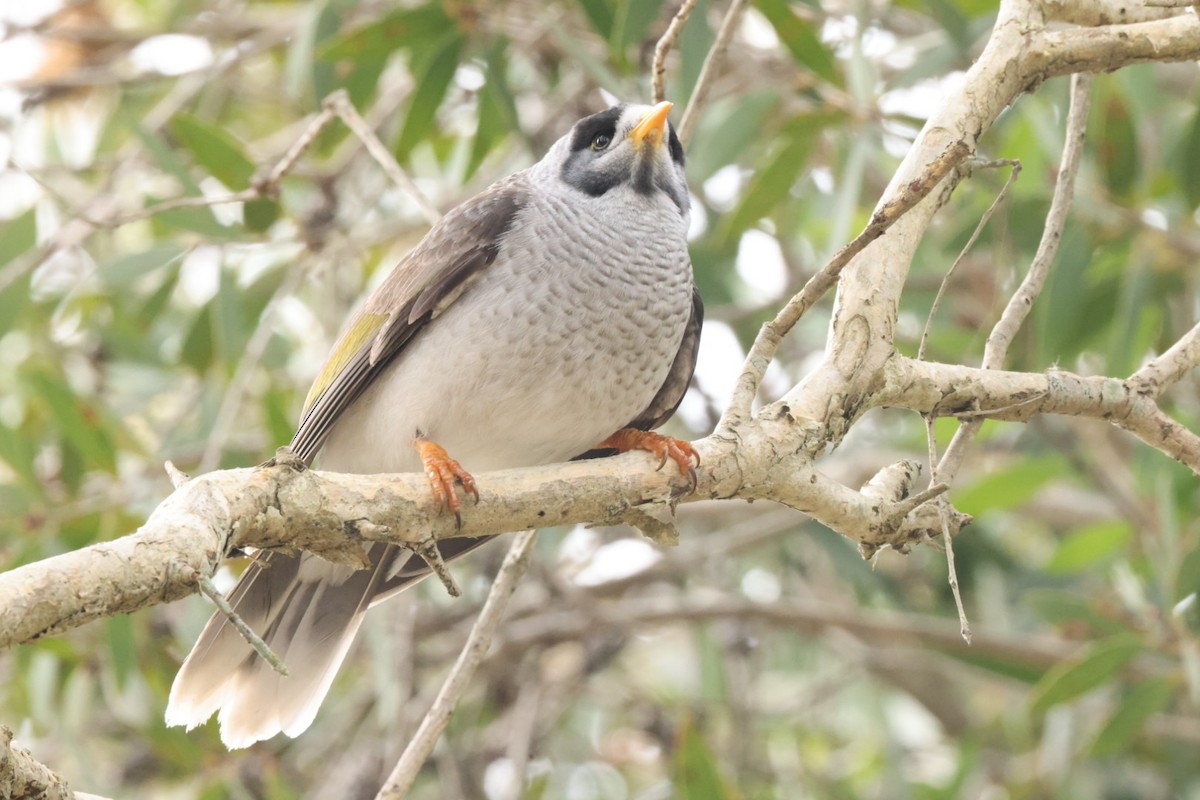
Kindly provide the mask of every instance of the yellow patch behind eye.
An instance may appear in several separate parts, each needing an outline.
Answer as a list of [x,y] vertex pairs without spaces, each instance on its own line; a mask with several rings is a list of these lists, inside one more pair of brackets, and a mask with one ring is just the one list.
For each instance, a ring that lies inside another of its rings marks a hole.
[[306,413],[316,401],[333,383],[363,348],[377,333],[387,320],[389,315],[363,313],[357,317],[339,339],[317,378],[310,389],[304,404],[304,410]]

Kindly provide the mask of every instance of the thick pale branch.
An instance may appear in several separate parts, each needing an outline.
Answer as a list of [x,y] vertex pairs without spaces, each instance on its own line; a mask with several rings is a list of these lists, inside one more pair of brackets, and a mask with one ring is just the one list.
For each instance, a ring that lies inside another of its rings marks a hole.
[[1126,381],[1105,377],[1085,377],[1058,370],[1045,373],[1021,373],[919,361],[896,355],[885,371],[885,386],[874,399],[879,405],[907,408],[934,416],[975,412],[982,416],[1011,421],[1027,421],[1040,412],[1105,420],[1134,434],[1150,445],[1184,464],[1200,476],[1200,437],[1161,412],[1154,400]]
[[434,539],[481,535],[573,523],[637,524],[649,507],[707,498],[770,499],[799,509],[853,541],[872,547],[918,541],[936,526],[936,513],[928,505],[914,509],[866,496],[817,473],[806,450],[808,429],[777,407],[776,414],[739,429],[736,439],[711,437],[696,444],[703,460],[696,493],[682,497],[688,479],[668,470],[655,471],[652,456],[640,454],[477,475],[482,499],[465,507],[461,527],[433,507],[425,477],[419,474],[351,475],[295,469],[288,465],[214,472],[183,483],[133,535],[24,566],[0,576],[0,648],[66,630],[102,617],[136,610],[196,593],[201,576],[210,574],[227,554],[246,548],[301,548],[342,564],[362,565],[362,542],[382,541],[418,548]]
[[1200,323],[1198,323],[1165,352],[1145,365],[1129,378],[1128,383],[1137,391],[1152,397],[1156,397],[1179,381],[1184,374],[1200,365]]
[[76,796],[69,787],[67,782],[38,761],[25,749],[12,743],[13,732],[5,726],[0,726],[0,798],[43,798],[47,800],[73,800]]
[[1056,21],[1088,26],[1121,24],[1161,19],[1179,14],[1178,10],[1167,8],[1155,8],[1144,0],[1042,0],[1041,5],[1047,18]]
[[1099,72],[1110,71],[1133,64],[1152,61],[1163,62],[1194,60],[1200,57],[1200,17],[1193,13],[1181,13],[1164,19],[1092,28],[1073,28],[1045,31],[1040,34],[1030,52],[1028,76],[1036,82],[1052,76],[1084,72]]

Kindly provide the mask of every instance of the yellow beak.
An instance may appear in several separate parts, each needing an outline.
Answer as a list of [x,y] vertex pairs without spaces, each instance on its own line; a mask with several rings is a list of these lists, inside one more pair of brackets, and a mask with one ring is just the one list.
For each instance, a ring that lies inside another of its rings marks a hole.
[[652,108],[628,134],[635,147],[641,147],[646,142],[655,145],[659,144],[662,140],[668,114],[673,105],[670,101],[663,101]]

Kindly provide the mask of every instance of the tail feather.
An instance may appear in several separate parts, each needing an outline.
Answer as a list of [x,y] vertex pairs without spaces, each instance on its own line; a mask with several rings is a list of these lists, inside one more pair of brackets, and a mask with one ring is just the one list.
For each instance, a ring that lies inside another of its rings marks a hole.
[[[288,556],[276,553],[262,555],[251,564],[229,598],[236,611],[287,665],[289,676],[279,675],[249,647],[233,625],[219,612],[213,615],[174,679],[166,712],[166,724],[195,728],[218,712],[222,740],[230,749],[243,747],[281,732],[295,738],[311,724],[361,624],[367,609],[426,577],[430,570],[421,558],[393,545],[370,545],[366,551],[372,567],[362,570],[336,565],[311,555]],[[450,561],[476,548],[493,537],[451,539],[438,544],[444,559]]]

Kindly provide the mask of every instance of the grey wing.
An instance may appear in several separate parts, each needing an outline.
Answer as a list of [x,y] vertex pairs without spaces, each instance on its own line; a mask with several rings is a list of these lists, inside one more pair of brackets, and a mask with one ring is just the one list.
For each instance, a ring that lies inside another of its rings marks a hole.
[[679,349],[663,384],[647,408],[627,426],[641,430],[652,430],[662,425],[673,415],[686,393],[696,366],[704,310],[702,301],[697,289],[693,285],[692,310]]
[[429,321],[454,302],[478,275],[495,261],[502,239],[525,201],[524,174],[519,173],[458,206],[433,227],[416,248],[391,273],[348,324],[312,388],[290,449],[307,464],[312,462],[338,418],[404,348],[411,338]]

